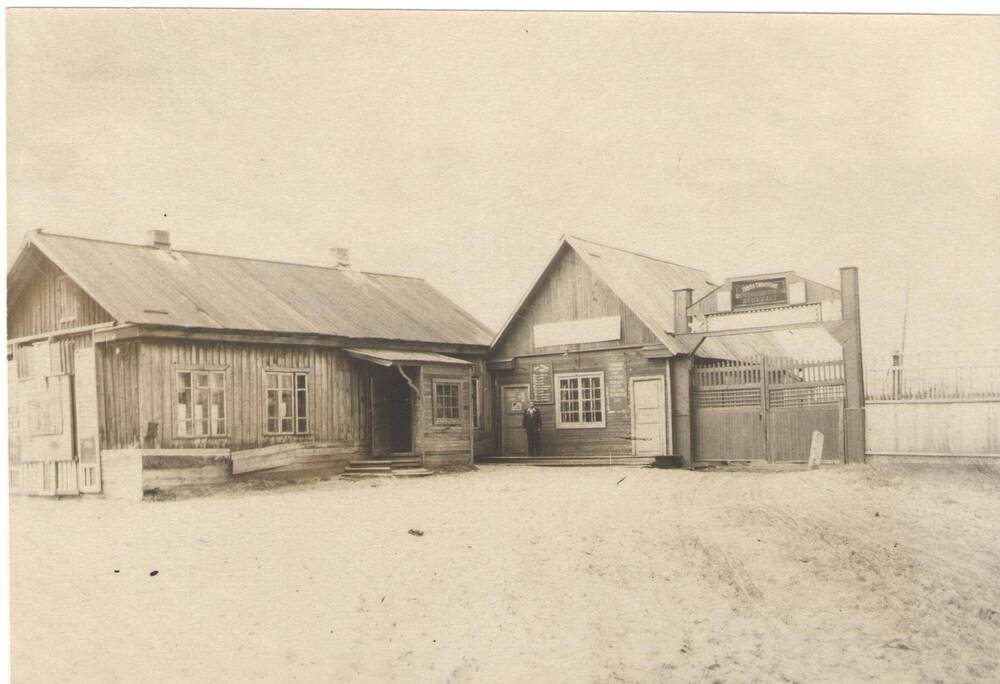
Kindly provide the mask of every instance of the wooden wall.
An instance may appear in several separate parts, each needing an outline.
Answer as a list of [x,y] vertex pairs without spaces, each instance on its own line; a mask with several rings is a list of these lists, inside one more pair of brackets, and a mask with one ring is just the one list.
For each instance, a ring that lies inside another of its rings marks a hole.
[[[336,349],[258,344],[144,340],[136,360],[138,424],[144,435],[148,422],[159,424],[159,448],[228,448],[235,451],[291,442],[312,442],[354,446],[367,450],[369,441],[369,389],[367,365]],[[199,367],[224,368],[226,373],[226,411],[228,436],[187,438],[176,436],[176,397],[177,369]],[[304,435],[266,435],[264,371],[269,368],[298,369],[309,371],[309,433]],[[126,448],[138,443],[139,433],[129,433],[130,441],[118,441],[113,448]],[[126,388],[122,394],[134,391]]]
[[77,304],[77,315],[75,320],[61,323],[59,319],[57,296],[57,279],[65,274],[54,264],[36,250],[32,254],[33,276],[15,301],[8,302],[8,338],[11,339],[64,329],[72,328],[113,321],[111,315],[103,309],[87,294],[76,288]]
[[[496,385],[494,404],[499,405],[499,390],[504,385],[531,384],[531,364],[543,362],[552,364],[553,374],[569,372],[604,371],[606,428],[572,428],[556,429],[556,403],[538,405],[542,413],[542,427],[541,436],[543,456],[575,457],[598,457],[632,455],[631,416],[628,382],[630,377],[645,376],[666,377],[667,362],[663,359],[645,359],[635,350],[612,350],[529,358],[515,360],[515,370],[495,371]],[[558,388],[554,387],[554,399],[558,402]]]
[[[469,375],[469,366],[428,364],[421,367],[420,377],[421,399],[418,429],[416,433],[416,451],[424,453],[426,467],[433,468],[446,466],[471,464],[470,399]],[[435,424],[433,414],[433,382],[436,379],[460,381],[460,425],[445,425]]]
[[139,362],[140,358],[140,341],[123,341],[97,345],[95,354],[99,415],[100,449],[128,449],[140,446]]
[[866,402],[866,450],[870,455],[945,456],[1000,456],[1000,401],[993,399],[977,400],[910,400]]
[[[564,247],[537,290],[522,307],[492,357],[497,358],[509,358],[538,351],[553,352],[591,349],[615,345],[658,344],[658,339],[589,267],[583,261],[571,247]],[[620,315],[622,323],[622,339],[616,343],[604,342],[547,347],[541,350],[535,349],[533,341],[533,326],[538,324],[603,317]]]

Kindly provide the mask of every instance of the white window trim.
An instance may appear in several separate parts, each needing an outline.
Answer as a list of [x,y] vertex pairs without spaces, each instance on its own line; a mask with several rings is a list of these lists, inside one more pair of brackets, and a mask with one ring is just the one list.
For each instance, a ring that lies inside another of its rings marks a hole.
[[[582,372],[558,373],[554,374],[555,407],[556,429],[593,429],[606,428],[607,420],[607,391],[604,371],[580,371]],[[560,384],[562,379],[575,378],[582,378],[585,377],[599,377],[601,384],[601,421],[588,423],[583,422],[573,423],[564,423],[562,419],[561,402],[561,391]]]
[[[432,379],[432,425],[463,425],[462,379],[454,377],[437,377]],[[458,403],[457,407],[458,411],[458,418],[439,418],[437,414],[437,406],[438,386],[441,384],[458,385],[458,390],[456,395]]]

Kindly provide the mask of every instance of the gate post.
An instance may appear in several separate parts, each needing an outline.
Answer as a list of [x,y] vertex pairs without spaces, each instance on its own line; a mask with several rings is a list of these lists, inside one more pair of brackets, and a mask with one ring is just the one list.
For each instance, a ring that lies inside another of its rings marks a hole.
[[[684,356],[675,356],[669,360],[670,385],[673,395],[671,399],[671,431],[673,439],[672,451],[674,455],[681,455],[683,467],[692,468],[694,460],[694,450],[692,422],[692,386],[694,366],[694,353]],[[679,334],[690,332],[687,312],[692,304],[693,292],[691,288],[673,289],[674,332]]]
[[671,403],[672,409],[671,422],[672,420],[673,454],[681,456],[684,468],[693,468],[694,450],[692,423],[692,379],[694,363],[693,355],[673,356],[668,362],[671,375],[671,386],[673,394]]
[[845,418],[845,459],[847,463],[863,463],[865,459],[865,402],[861,337],[858,269],[854,267],[843,267],[840,269],[841,281],[842,319],[851,324],[849,333],[842,342],[844,367],[846,413]]

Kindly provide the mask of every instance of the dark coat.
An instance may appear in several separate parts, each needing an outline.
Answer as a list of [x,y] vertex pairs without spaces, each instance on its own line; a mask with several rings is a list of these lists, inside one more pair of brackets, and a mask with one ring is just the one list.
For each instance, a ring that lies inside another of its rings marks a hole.
[[525,430],[532,431],[537,431],[541,429],[541,411],[536,407],[532,407],[524,411],[522,420],[522,424]]

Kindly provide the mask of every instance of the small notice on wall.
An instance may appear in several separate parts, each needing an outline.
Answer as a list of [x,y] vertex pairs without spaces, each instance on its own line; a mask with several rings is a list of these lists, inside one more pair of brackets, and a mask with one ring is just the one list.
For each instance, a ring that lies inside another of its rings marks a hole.
[[531,377],[532,395],[534,403],[539,404],[554,404],[553,376],[551,364],[543,363],[532,364],[531,371]]

